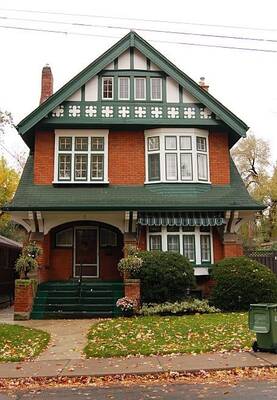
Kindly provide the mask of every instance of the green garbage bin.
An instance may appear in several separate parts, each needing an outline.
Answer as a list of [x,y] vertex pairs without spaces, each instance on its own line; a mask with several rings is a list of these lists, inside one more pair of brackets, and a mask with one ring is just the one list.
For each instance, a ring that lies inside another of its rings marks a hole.
[[251,304],[249,312],[249,329],[256,333],[257,340],[254,342],[252,347],[254,351],[266,351],[273,352],[277,353],[277,304],[269,303],[262,304]]

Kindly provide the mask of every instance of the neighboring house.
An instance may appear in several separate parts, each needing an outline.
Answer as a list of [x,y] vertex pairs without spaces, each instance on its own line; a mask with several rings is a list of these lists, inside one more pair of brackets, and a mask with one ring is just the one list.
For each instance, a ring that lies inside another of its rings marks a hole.
[[22,248],[22,245],[19,243],[0,235],[0,308],[1,308],[11,303],[14,296],[14,281],[16,276],[15,269],[15,262],[19,255]]
[[[57,289],[66,281],[83,276],[111,284],[122,280],[116,268],[125,243],[135,243],[142,249],[180,252],[192,261],[200,285],[207,280],[209,266],[223,258],[242,254],[242,246],[235,235],[241,223],[263,207],[250,197],[230,156],[230,149],[241,137],[245,137],[248,127],[236,116],[210,94],[203,79],[197,84],[138,35],[130,32],[58,91],[52,95],[53,79],[49,65],[43,69],[41,105],[18,124],[18,131],[30,149],[30,154],[13,202],[4,208],[14,219],[32,233],[31,237],[40,241],[43,251],[39,273],[39,282],[60,281],[52,286]],[[82,311],[98,309],[83,306]],[[51,284],[44,284],[51,291]]]

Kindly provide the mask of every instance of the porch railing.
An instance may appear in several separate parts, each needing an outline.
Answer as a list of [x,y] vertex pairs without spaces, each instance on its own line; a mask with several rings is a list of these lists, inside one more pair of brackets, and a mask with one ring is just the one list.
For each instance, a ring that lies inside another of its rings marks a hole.
[[83,275],[83,266],[81,263],[79,267],[80,269],[78,284],[78,290],[79,304],[81,300],[82,285]]

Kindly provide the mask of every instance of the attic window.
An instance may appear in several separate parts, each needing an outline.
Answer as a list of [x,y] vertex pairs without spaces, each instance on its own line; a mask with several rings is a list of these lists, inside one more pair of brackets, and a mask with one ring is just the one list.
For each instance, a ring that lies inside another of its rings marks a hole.
[[106,77],[102,78],[102,98],[108,100],[106,99],[112,100],[113,98],[113,77]]

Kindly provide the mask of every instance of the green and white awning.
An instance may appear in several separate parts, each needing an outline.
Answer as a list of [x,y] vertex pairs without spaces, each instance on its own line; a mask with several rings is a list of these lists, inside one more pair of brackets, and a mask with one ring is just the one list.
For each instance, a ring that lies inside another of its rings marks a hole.
[[222,213],[214,212],[216,213],[208,212],[192,212],[194,213],[186,212],[139,212],[138,217],[138,224],[145,226],[220,226],[225,224],[225,220]]

